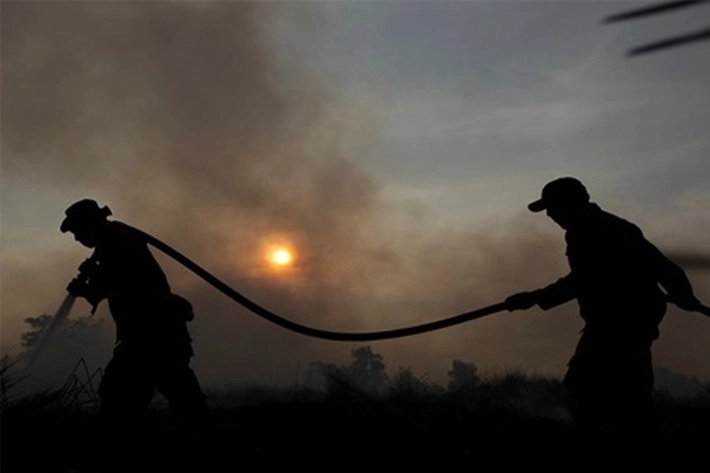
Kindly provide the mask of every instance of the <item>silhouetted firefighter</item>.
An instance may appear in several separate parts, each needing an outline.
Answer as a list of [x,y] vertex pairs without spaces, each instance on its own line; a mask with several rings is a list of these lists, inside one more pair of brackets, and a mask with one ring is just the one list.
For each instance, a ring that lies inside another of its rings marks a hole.
[[136,429],[137,425],[130,425],[150,403],[156,389],[168,400],[171,410],[182,417],[197,420],[206,413],[205,398],[189,362],[193,354],[187,322],[193,320],[193,311],[190,302],[172,292],[165,275],[149,250],[145,241],[134,229],[120,222],[106,220],[112,213],[106,205],[101,209],[95,200],[85,199],[70,205],[60,228],[62,232],[72,232],[76,240],[94,251],[90,258],[81,263],[79,276],[71,281],[67,288],[69,293],[86,299],[95,308],[102,300],[106,299],[116,327],[117,341],[112,358],[106,368],[99,389],[101,401],[101,413],[113,428],[123,426]]
[[629,426],[647,420],[650,413],[653,379],[651,345],[659,336],[659,325],[666,311],[666,302],[670,301],[683,309],[694,311],[702,308],[684,271],[647,240],[638,226],[605,211],[591,201],[585,186],[575,178],[563,177],[544,185],[541,198],[527,206],[533,212],[546,211],[548,216],[566,231],[567,255],[570,273],[544,288],[512,295],[505,300],[506,308],[511,311],[529,308],[536,304],[545,310],[576,299],[585,324],[574,355],[569,362],[564,384],[572,396],[574,412],[580,421],[608,421]]

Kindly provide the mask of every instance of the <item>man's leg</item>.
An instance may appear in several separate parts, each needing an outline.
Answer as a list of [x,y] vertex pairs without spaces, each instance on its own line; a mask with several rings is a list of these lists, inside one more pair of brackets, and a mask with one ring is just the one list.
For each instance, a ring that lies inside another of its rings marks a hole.
[[195,373],[189,366],[190,356],[190,351],[180,351],[171,358],[162,360],[157,383],[157,388],[169,402],[171,410],[175,415],[196,419],[203,419],[207,413],[206,399]]
[[591,332],[584,330],[579,340],[574,354],[568,364],[568,369],[562,383],[566,389],[568,407],[576,425],[581,428],[583,432],[590,433],[598,431],[604,423],[603,410],[600,397],[600,372],[603,368],[600,364],[598,345],[595,338]]
[[114,424],[114,427],[136,428],[135,421],[143,414],[150,403],[154,391],[154,387],[149,377],[149,372],[146,366],[146,361],[137,353],[120,346],[114,351],[114,355],[105,369],[98,391],[101,401],[100,414],[108,422]]
[[626,430],[643,434],[649,432],[654,426],[654,417],[652,397],[654,384],[654,378],[652,366],[651,344],[650,343],[634,347],[625,355],[625,359],[618,364],[620,369],[617,375],[617,383],[619,387],[619,401],[618,406],[619,412],[618,416]]
[[101,431],[97,439],[103,443],[99,449],[103,452],[101,456],[108,468],[120,469],[127,466],[140,464],[140,453],[143,443],[142,436],[145,432],[146,413],[154,392],[154,388],[149,378],[145,363],[138,354],[133,353],[120,346],[114,352],[114,356],[105,369],[98,391],[101,400],[100,409]]

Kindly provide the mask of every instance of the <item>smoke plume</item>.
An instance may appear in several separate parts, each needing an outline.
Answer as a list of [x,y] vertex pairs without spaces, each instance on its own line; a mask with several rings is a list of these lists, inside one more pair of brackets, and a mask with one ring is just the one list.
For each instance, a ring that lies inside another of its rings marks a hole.
[[[3,179],[31,181],[38,195],[52,191],[66,201],[55,203],[56,221],[41,224],[53,248],[68,248],[75,244],[56,231],[65,206],[88,196],[110,206],[116,219],[136,226],[170,244],[255,301],[298,322],[325,329],[360,331],[385,329],[414,324],[499,302],[508,294],[549,283],[565,272],[562,238],[547,228],[500,222],[469,231],[425,230],[436,217],[426,212],[414,214],[384,199],[379,181],[357,163],[378,138],[379,111],[339,96],[337,84],[288,60],[288,52],[275,46],[273,25],[307,20],[316,45],[321,24],[317,5],[239,2],[9,2],[2,7]],[[198,314],[192,326],[198,375],[208,383],[292,382],[308,360],[347,360],[352,346],[301,337],[258,319],[156,252],[176,291],[192,300]],[[478,365],[504,366],[512,360],[525,360],[534,348],[542,365],[562,365],[571,349],[579,320],[559,315],[574,311],[570,307],[544,315],[501,314],[455,329],[381,344],[374,348],[392,362],[444,374],[452,359],[476,361]],[[3,319],[23,320],[34,301],[44,298],[43,306],[55,308],[72,273],[68,257],[11,248],[4,254]],[[274,244],[292,247],[296,258],[293,267],[274,269],[264,255]],[[2,200],[26,207],[29,214],[44,211],[37,202],[19,202],[12,194]],[[23,281],[31,279],[35,286],[60,288],[39,298]],[[108,317],[105,304],[96,316]]]

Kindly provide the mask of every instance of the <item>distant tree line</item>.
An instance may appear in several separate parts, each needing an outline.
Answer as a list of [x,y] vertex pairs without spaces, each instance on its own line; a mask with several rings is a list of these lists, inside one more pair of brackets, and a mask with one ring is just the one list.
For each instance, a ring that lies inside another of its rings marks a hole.
[[[309,365],[305,381],[306,385],[315,389],[330,390],[340,384],[346,384],[365,392],[375,394],[382,394],[386,392],[410,392],[414,390],[429,389],[435,389],[439,387],[425,381],[425,376],[417,377],[411,368],[399,367],[397,371],[391,376],[387,374],[386,367],[383,356],[375,351],[368,345],[351,350],[351,362],[346,365],[340,365],[333,363],[321,361],[313,361]],[[448,390],[454,390],[465,389],[475,387],[481,383],[476,364],[456,359],[452,363],[452,367],[448,372]]]

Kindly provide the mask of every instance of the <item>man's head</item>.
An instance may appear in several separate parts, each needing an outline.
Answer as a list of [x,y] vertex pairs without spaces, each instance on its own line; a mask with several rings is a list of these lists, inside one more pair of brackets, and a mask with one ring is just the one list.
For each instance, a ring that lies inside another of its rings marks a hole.
[[73,204],[65,210],[65,217],[61,224],[60,229],[62,233],[71,232],[74,234],[75,240],[87,247],[91,248],[95,247],[101,230],[107,222],[107,217],[111,215],[111,210],[106,206],[100,208],[96,201],[89,199],[83,199]]
[[554,180],[545,185],[542,191],[541,198],[529,204],[528,209],[533,212],[547,211],[547,215],[563,228],[568,229],[576,220],[576,219],[587,206],[590,200],[590,197],[584,185],[578,180],[572,177],[563,177]]

